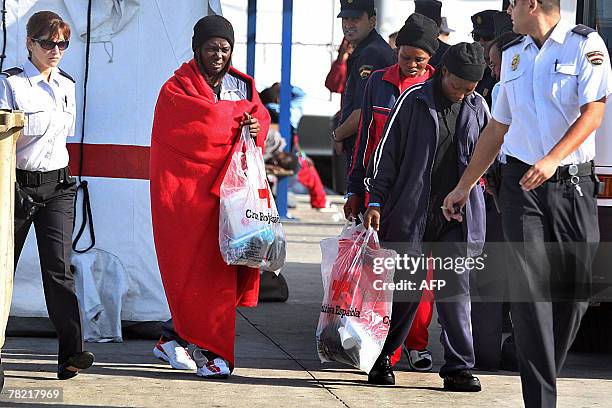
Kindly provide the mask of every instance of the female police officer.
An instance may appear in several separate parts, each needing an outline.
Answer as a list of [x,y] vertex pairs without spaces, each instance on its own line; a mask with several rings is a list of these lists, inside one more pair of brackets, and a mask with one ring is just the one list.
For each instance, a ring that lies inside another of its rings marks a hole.
[[[27,46],[29,57],[21,66],[7,70],[0,79],[0,109],[18,109],[26,112],[27,123],[17,144],[17,183],[20,190],[15,211],[15,266],[32,223],[35,228],[45,296],[49,316],[57,332],[59,341],[58,366],[58,379],[68,379],[74,377],[80,369],[85,369],[93,365],[94,357],[91,352],[84,352],[80,311],[75,289],[73,273],[70,268],[72,234],[74,218],[73,204],[75,196],[75,185],[68,171],[68,153],[66,147],[66,137],[73,134],[76,114],[74,80],[57,66],[69,44],[70,26],[52,11],[40,11],[31,16],[27,24]],[[19,205],[30,200],[34,203],[29,206]]]

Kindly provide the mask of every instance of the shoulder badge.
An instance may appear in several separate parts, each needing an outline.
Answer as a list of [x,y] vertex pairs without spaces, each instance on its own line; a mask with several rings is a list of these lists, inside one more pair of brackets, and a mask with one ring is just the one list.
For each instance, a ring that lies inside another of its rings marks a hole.
[[369,77],[372,72],[373,72],[374,68],[372,65],[364,65],[360,67],[358,71],[361,78],[361,79],[365,79]]
[[76,82],[72,76],[71,76],[66,72],[65,71],[58,67],[59,72],[60,74],[68,79],[74,83],[76,83]]
[[578,25],[572,29],[572,32],[580,35],[586,37],[590,34],[596,31],[596,30],[592,28],[582,24]]
[[524,36],[520,36],[515,39],[511,41],[503,47],[502,46],[502,51],[504,51],[520,43],[524,40],[525,37]]
[[593,65],[602,65],[604,61],[604,53],[601,51],[591,51],[593,52],[588,52],[586,55],[587,60]]
[[22,71],[23,73],[23,69],[19,67],[13,67],[2,72],[3,75],[7,77],[20,74]]
[[518,68],[520,61],[520,54],[515,54],[512,59],[511,66],[512,71],[516,71],[517,67]]

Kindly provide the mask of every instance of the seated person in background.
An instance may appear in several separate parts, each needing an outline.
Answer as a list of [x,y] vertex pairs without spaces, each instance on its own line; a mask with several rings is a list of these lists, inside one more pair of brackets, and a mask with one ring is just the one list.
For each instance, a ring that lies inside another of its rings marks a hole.
[[[313,161],[302,152],[299,146],[297,131],[297,127],[302,116],[302,105],[305,94],[300,88],[293,86],[292,88],[291,115],[290,119],[294,141],[293,151],[297,152],[297,158],[300,167],[297,176],[297,180],[301,184],[308,190],[310,197],[311,207],[317,209],[325,209],[329,207],[327,201],[326,195],[323,184],[317,171]],[[267,88],[260,93],[260,98],[268,110],[272,119],[272,123],[276,125],[276,130],[278,133],[278,125],[280,109],[280,83],[275,83],[271,87]],[[287,165],[291,163],[289,157],[283,157],[279,155],[275,158],[279,159]],[[286,143],[283,139],[284,147]]]

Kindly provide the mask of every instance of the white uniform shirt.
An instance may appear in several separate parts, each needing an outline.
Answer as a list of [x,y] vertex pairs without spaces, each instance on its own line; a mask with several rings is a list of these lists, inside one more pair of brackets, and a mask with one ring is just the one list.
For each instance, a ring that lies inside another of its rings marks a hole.
[[63,168],[68,165],[69,158],[66,146],[66,137],[74,135],[76,115],[75,96],[75,84],[72,80],[61,74],[58,68],[53,68],[48,83],[31,61],[27,60],[21,67],[22,72],[8,77],[4,75],[0,76],[0,109],[18,109],[25,112],[27,119],[27,124],[17,142],[17,150],[16,165],[18,169],[33,171],[49,171]]
[[[496,121],[510,126],[503,143],[502,152],[529,164],[534,164],[550,152],[580,115],[580,107],[612,94],[612,76],[608,52],[604,42],[597,32],[593,32],[586,37],[571,31],[576,26],[560,21],[540,50],[530,36],[526,36],[521,42],[505,50],[502,59],[501,84],[492,115]],[[594,132],[577,150],[566,157],[560,164],[578,164],[593,160],[595,156]]]

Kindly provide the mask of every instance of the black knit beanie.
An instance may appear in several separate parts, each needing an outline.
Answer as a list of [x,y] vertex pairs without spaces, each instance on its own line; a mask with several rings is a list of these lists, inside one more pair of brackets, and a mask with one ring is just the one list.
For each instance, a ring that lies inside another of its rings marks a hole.
[[465,80],[473,82],[478,82],[482,80],[486,67],[483,47],[477,43],[469,43],[463,42],[452,46],[446,51],[443,57],[443,63],[449,72]]
[[439,34],[439,30],[437,25],[432,19],[420,14],[414,13],[409,16],[404,25],[400,30],[396,39],[396,45],[398,48],[403,45],[410,46],[421,49],[432,55],[437,51],[439,44],[437,38]]
[[217,37],[226,39],[229,43],[233,51],[234,45],[234,31],[230,22],[222,16],[214,15],[210,15],[200,19],[195,25],[193,31],[194,31],[192,39],[192,49],[194,52],[198,49],[210,38]]

